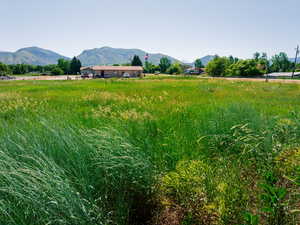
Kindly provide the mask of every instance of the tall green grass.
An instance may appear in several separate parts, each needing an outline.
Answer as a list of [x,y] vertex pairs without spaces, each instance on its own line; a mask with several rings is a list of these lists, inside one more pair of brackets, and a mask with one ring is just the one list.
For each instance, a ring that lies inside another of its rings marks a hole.
[[0,177],[1,214],[0,219],[1,224],[108,224],[110,220],[117,224],[128,224],[130,219],[130,209],[138,208],[133,204],[141,198],[145,198],[152,183],[152,166],[150,162],[138,148],[134,147],[124,139],[117,131],[107,128],[90,130],[72,126],[62,123],[58,126],[55,121],[43,120],[32,123],[20,121],[13,125],[2,124],[0,147],[1,160],[0,165],[1,170]]
[[[286,158],[291,162],[290,155],[297,155],[300,137],[299,109],[299,86],[291,85],[186,79],[182,78],[178,80],[169,78],[161,80],[147,80],[65,81],[34,81],[0,82],[0,224],[24,225],[57,224],[230,224],[247,224],[257,220],[262,224],[268,224],[268,221],[276,221],[274,215],[284,215],[284,224],[297,224],[299,220],[296,208],[299,201],[298,176],[298,162],[292,161],[292,167],[283,162]],[[267,201],[273,197],[265,190],[280,190],[282,187],[288,193],[274,205]],[[267,182],[270,172],[277,182]],[[268,206],[272,213],[264,211]],[[279,212],[283,207],[284,213]]]

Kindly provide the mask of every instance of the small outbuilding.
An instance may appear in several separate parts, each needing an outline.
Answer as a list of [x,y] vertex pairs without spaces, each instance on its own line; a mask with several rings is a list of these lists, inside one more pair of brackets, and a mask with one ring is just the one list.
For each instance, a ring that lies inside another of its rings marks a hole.
[[193,68],[189,68],[185,70],[185,74],[195,75],[199,75],[205,72],[205,68],[199,68],[195,67]]
[[84,76],[91,76],[94,78],[101,78],[120,77],[138,77],[142,75],[143,71],[143,67],[139,66],[90,66],[88,67],[83,67],[79,70],[81,70],[81,75]]

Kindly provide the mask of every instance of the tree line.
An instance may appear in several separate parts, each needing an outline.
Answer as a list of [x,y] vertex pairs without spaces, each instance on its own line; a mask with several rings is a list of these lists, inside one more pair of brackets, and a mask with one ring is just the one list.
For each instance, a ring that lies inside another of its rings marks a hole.
[[[240,59],[236,57],[231,56],[227,57],[219,57],[217,54],[205,67],[201,60],[202,59],[196,59],[194,63],[194,68],[205,68],[206,73],[210,76],[232,76],[243,77],[241,76],[251,77],[260,76],[264,74],[275,72],[290,72],[294,70],[296,71],[300,71],[300,63],[296,64],[296,65],[292,62],[291,62],[286,53],[282,52],[273,56],[270,60],[266,53],[261,53],[257,52],[253,54],[253,59]],[[172,63],[170,59],[166,57],[161,57],[159,65],[154,65],[153,63],[146,61],[144,65],[140,59],[136,54],[129,65],[136,66],[143,66],[146,73],[153,73],[158,72],[166,74],[182,74],[190,66],[176,62]]]
[[53,64],[41,66],[41,65],[19,64],[15,64],[7,65],[3,63],[0,62],[0,76],[8,75],[10,74],[15,75],[19,75],[31,73],[36,74],[42,74],[46,75],[47,74],[51,75],[76,74],[80,73],[81,64],[80,60],[75,57],[74,56],[72,60],[67,60],[62,58],[58,60],[57,64]]
[[140,66],[144,68],[144,72],[147,73],[153,73],[158,72],[168,74],[181,74],[190,66],[176,62],[172,63],[170,59],[166,57],[162,57],[160,60],[160,64],[156,65],[148,61],[147,60],[143,66],[143,64],[139,57],[140,56],[135,55],[132,60],[130,64],[132,66]]
[[206,65],[206,71],[209,76],[228,76],[249,77],[260,76],[264,74],[275,72],[290,72],[294,70],[300,71],[300,64],[295,64],[291,62],[286,53],[282,52],[275,55],[269,60],[266,53],[261,53],[255,52],[252,59],[247,59],[243,60],[243,59],[234,58],[231,56],[227,57],[223,57],[215,56],[215,58]]
[[[290,72],[296,69],[296,71],[300,71],[300,64],[295,64],[290,61],[286,53],[282,52],[273,56],[270,60],[268,58],[266,53],[261,53],[255,52],[252,59],[241,59],[232,56],[226,57],[220,57],[216,55],[205,67],[200,59],[196,59],[194,63],[195,68],[205,68],[205,72],[210,76],[234,76],[243,77],[241,76],[249,77],[260,76],[267,73],[276,72]],[[56,75],[69,74],[76,74],[80,73],[81,61],[75,57],[71,60],[59,59],[56,65],[44,65],[46,66],[22,64],[7,65],[0,62],[0,75],[16,74],[14,75],[31,73],[48,74]],[[122,64],[124,66],[142,66],[145,73],[155,73],[157,72],[165,74],[182,74],[191,66],[177,62],[172,62],[168,57],[162,57],[158,65],[156,65],[148,61],[143,64],[139,56],[135,55],[132,59],[130,63]],[[119,64],[114,64],[114,66],[119,66]]]

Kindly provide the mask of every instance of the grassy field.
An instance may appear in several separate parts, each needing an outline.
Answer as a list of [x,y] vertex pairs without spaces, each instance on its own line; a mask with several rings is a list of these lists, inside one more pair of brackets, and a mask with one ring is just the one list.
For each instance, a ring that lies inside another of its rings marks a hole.
[[122,225],[167,224],[171,225],[184,224],[243,224],[247,225],[264,224],[299,224],[300,192],[300,86],[296,84],[264,83],[179,78],[165,78],[158,79],[63,81],[4,81],[0,83],[0,224],[11,225],[82,225],[115,224]]

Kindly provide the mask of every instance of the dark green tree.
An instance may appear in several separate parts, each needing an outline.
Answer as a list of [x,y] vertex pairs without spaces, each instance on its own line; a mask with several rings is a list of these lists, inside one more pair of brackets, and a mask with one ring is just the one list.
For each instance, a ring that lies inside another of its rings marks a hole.
[[155,73],[155,71],[157,67],[158,66],[156,66],[150,62],[146,61],[145,63],[144,70],[145,73]]
[[195,68],[203,68],[204,66],[201,60],[202,59],[196,59],[194,64]]
[[131,62],[131,66],[143,66],[143,64],[139,57],[140,56],[135,55],[134,56]]
[[47,65],[46,65],[42,68],[44,68],[44,71],[42,72],[50,73],[53,69],[57,67],[57,65],[51,64]]
[[51,71],[51,74],[54,75],[61,75],[65,72],[59,67],[58,66],[54,67]]
[[270,71],[269,72],[270,68],[270,61],[268,59],[267,53],[262,53],[260,57],[257,62],[257,68],[263,73],[269,73]]
[[257,61],[257,59],[258,61],[261,55],[259,52],[255,52],[253,55],[253,59]]
[[82,65],[81,64],[80,60],[75,57],[73,57],[72,61],[71,59],[70,68],[70,73],[75,74],[76,74],[80,73],[80,69]]
[[229,63],[232,64],[236,63],[240,60],[236,57],[233,57],[231,54],[228,58],[229,59]]
[[226,57],[218,57],[218,56],[213,59],[213,60],[208,63],[206,67],[206,71],[209,76],[225,76],[225,72],[227,68],[230,64],[230,62],[228,58]]
[[267,60],[268,59],[267,55],[268,54],[264,52],[262,53],[260,58],[263,59]]
[[70,72],[70,61],[68,60],[66,60],[62,58],[61,58],[59,59],[58,60],[58,64],[57,62],[58,67],[64,71],[64,74],[69,74]]
[[256,60],[254,59],[249,59],[247,60],[240,60],[236,63],[230,65],[226,68],[225,72],[225,76],[229,76],[248,77],[252,77],[261,75],[265,72],[259,68]]
[[171,62],[170,59],[166,58],[168,57],[163,57],[160,59],[160,63],[159,65],[161,73],[166,73],[167,69],[171,66]]
[[291,70],[293,65],[290,61],[286,53],[282,52],[280,52],[280,53],[272,57],[272,64],[271,68],[273,72],[287,72]]
[[0,62],[0,76],[4,76],[9,74],[10,71],[8,66],[5,64]]
[[43,73],[44,71],[44,67],[39,65],[38,65],[36,69],[37,71],[38,72]]
[[12,65],[12,68],[11,66],[13,74],[18,74],[16,75],[28,73],[28,66],[24,64],[15,64],[17,65]]
[[170,74],[179,74],[183,73],[183,69],[181,65],[179,63],[175,63],[173,64],[167,69],[167,73]]

